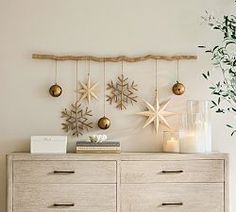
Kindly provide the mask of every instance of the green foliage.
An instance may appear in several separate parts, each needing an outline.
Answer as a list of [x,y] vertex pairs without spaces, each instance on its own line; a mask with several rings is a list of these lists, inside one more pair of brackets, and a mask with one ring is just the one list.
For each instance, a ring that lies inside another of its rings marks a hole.
[[[202,17],[205,22],[214,30],[220,31],[223,35],[221,43],[206,51],[208,53],[212,55],[211,59],[214,67],[211,71],[207,71],[206,73],[202,73],[202,75],[206,80],[210,81],[213,74],[217,72],[221,72],[222,73],[221,77],[218,82],[211,82],[211,86],[209,86],[210,91],[213,96],[211,108],[215,110],[216,113],[224,113],[228,112],[236,116],[236,16],[224,16],[222,21],[216,19],[214,16],[210,15],[206,11],[206,17]],[[228,124],[226,126],[232,130],[231,136],[236,135],[236,128]]]
[[232,126],[228,124],[226,126],[232,130],[231,135],[232,137],[236,132],[236,128],[235,128]]

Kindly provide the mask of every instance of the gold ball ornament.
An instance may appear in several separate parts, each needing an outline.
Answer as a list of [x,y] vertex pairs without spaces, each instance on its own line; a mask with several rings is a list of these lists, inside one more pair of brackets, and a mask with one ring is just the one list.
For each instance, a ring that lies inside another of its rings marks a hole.
[[172,90],[175,95],[180,95],[184,94],[185,90],[185,86],[181,83],[177,81],[174,85],[173,84]]
[[98,126],[100,129],[104,129],[104,130],[109,128],[111,124],[111,123],[110,119],[104,116],[105,117],[100,118],[98,122]]
[[59,97],[62,93],[62,88],[57,84],[55,84],[51,86],[49,90],[50,95],[54,97]]

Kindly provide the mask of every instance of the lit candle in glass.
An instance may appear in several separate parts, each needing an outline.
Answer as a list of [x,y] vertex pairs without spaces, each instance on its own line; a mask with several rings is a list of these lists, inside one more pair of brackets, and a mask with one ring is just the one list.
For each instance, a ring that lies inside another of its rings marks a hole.
[[191,131],[193,132],[185,132],[185,134],[181,140],[181,152],[184,153],[193,153],[204,152],[204,144],[202,142],[203,138],[202,140],[201,132],[197,131],[195,132]]
[[174,153],[179,153],[179,133],[177,132],[166,132],[168,131],[164,132],[164,136],[162,137],[164,137],[163,146],[163,152]]
[[183,114],[182,117],[182,123],[180,129],[180,147],[181,153],[198,153],[205,152],[206,150],[206,125],[204,122],[203,115],[199,113],[195,113],[197,114]]

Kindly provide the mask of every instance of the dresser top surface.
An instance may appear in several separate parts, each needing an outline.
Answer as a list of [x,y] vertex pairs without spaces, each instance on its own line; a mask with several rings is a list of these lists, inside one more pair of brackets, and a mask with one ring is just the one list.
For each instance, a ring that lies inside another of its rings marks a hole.
[[229,154],[225,153],[218,153],[196,154],[182,154],[162,153],[140,152],[122,152],[124,153],[116,154],[80,154],[76,153],[58,154],[41,154],[19,153],[11,153],[7,155],[8,159],[15,160],[193,160],[216,159],[214,160],[223,159],[227,159]]

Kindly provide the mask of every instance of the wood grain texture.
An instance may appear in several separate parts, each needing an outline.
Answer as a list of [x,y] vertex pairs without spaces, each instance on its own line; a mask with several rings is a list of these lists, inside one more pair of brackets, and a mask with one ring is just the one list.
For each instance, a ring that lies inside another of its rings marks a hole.
[[12,188],[13,190],[13,176],[12,157],[11,155],[7,155],[7,211],[11,212],[12,210],[13,212],[12,204],[13,206],[13,201],[12,196],[13,192]]
[[[144,183],[167,182],[224,182],[224,160],[191,160],[187,161],[121,161],[121,183]],[[172,171],[177,173],[167,173]],[[168,172],[163,174],[163,171]]]
[[[14,173],[13,180],[14,178],[14,183],[65,183],[69,184],[76,183],[116,183],[116,161],[14,161],[13,165]],[[54,174],[54,171],[75,171],[71,174]]]
[[[155,184],[128,184],[122,185],[122,212],[187,212],[224,212],[224,183],[213,183],[209,184],[205,183],[192,183],[194,184],[186,183],[171,183],[169,184],[157,183]],[[162,206],[162,203],[171,203],[169,202],[183,203],[183,206]]]
[[42,161],[55,160],[89,160],[132,160],[132,161],[136,160],[140,161],[141,160],[148,160],[146,161],[155,160],[192,160],[211,159],[215,160],[214,159],[218,160],[219,159],[223,159],[227,158],[227,154],[223,153],[219,153],[199,154],[179,154],[157,153],[151,153],[145,152],[139,153],[133,152],[126,152],[128,153],[114,154],[78,154],[74,153],[64,154],[41,154],[19,153],[10,153],[12,160],[38,160]]
[[116,187],[117,197],[116,201],[117,205],[117,212],[120,212],[121,210],[121,168],[120,163],[122,162],[118,161],[117,162],[117,170],[116,174],[117,178],[117,182]]
[[[63,184],[65,185],[59,184],[20,184],[16,183],[14,186],[14,190],[13,199],[14,197],[13,210],[15,212],[31,212],[46,211],[44,212],[55,210],[60,211],[97,212],[116,212],[116,186],[111,184],[110,185],[90,184],[79,185]],[[62,209],[52,206],[56,203],[74,203],[74,207],[66,207]]]
[[[133,153],[111,154],[39,154],[15,153],[8,155],[8,212],[56,212],[60,211],[65,212],[102,212],[159,212],[229,212],[228,183],[228,155],[220,153],[204,154],[176,154],[154,153]],[[51,206],[56,202],[63,203],[68,203],[73,202],[75,206],[67,208],[56,208]],[[75,174],[51,175],[54,170],[74,170]],[[168,202],[178,202],[183,201],[184,205],[174,206],[159,206],[163,201]],[[160,174],[160,171],[167,170],[183,170],[183,172],[176,173]]]
[[224,191],[225,203],[224,201],[225,208],[225,212],[230,212],[230,205],[229,190],[229,173],[230,175],[229,170],[229,157],[228,154],[224,161],[225,163],[225,167],[224,165],[225,169],[224,171],[225,177]]

